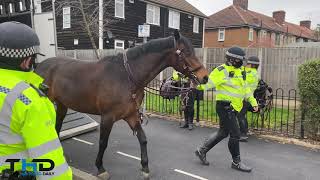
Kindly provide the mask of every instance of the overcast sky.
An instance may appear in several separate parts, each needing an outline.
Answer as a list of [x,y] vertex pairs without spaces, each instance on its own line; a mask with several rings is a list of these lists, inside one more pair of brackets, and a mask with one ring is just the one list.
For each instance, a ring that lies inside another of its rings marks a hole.
[[[299,25],[300,20],[312,20],[312,27],[315,28],[320,22],[320,0],[249,0],[249,9],[272,17],[272,12],[278,10],[282,10],[286,11],[286,21],[294,23]],[[186,0],[196,7],[201,11],[208,16],[217,12],[233,4],[233,0]]]

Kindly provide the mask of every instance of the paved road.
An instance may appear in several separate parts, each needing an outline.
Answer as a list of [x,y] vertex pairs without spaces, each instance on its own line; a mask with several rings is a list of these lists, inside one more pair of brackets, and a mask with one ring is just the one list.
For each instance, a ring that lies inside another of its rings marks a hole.
[[[197,128],[193,131],[183,130],[178,128],[178,123],[154,118],[150,120],[149,124],[144,128],[146,132],[148,139],[149,164],[151,172],[151,179],[158,180],[192,180],[197,179],[187,175],[182,174],[179,170],[199,176],[198,179],[223,180],[320,180],[320,153],[311,151],[305,148],[293,145],[285,145],[272,142],[268,142],[251,137],[249,143],[241,144],[242,158],[248,164],[254,167],[254,172],[249,174],[236,171],[230,168],[231,160],[227,147],[227,139],[219,144],[209,152],[207,157],[211,164],[209,167],[200,165],[199,160],[195,157],[193,153],[198,144],[210,133],[218,129],[201,128]],[[140,150],[137,138],[132,133],[127,124],[123,121],[119,121],[114,127],[110,136],[109,145],[104,158],[104,163],[106,168],[111,175],[111,180],[131,180],[142,179],[140,171],[140,162],[133,158],[140,157]],[[91,174],[96,174],[96,169],[94,164],[98,148],[99,131],[75,137],[78,139],[69,139],[62,142],[70,165]],[[134,156],[134,157],[126,157],[123,153]],[[98,116],[91,116],[98,121]],[[86,142],[79,142],[82,140]]]

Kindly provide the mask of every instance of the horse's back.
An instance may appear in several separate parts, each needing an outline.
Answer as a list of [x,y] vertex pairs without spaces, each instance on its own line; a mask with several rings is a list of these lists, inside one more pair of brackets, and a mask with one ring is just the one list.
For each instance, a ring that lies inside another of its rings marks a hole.
[[66,67],[70,66],[70,67],[74,66],[78,64],[89,63],[87,62],[78,60],[66,57],[52,57],[54,58],[49,58],[45,60],[38,64],[35,70],[36,73],[43,77],[43,78],[48,79],[50,75],[53,75],[53,73],[59,73],[58,70],[61,67]]

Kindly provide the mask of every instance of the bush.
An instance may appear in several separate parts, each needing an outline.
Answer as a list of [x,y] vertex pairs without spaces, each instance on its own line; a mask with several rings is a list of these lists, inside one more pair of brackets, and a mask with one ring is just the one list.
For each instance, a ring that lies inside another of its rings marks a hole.
[[306,131],[310,137],[316,139],[320,139],[319,131],[320,123],[320,60],[315,60],[306,63],[299,66],[298,77],[298,86],[302,104],[301,105],[301,109],[305,114],[305,121],[304,123]]

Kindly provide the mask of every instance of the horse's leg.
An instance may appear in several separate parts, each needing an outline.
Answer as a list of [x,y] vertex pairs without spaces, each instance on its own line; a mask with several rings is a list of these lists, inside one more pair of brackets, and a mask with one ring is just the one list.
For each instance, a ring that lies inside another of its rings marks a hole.
[[64,105],[61,103],[57,101],[56,104],[57,108],[56,113],[57,114],[56,117],[56,130],[57,134],[59,134],[61,130],[63,122],[64,119],[67,113],[68,108]]
[[141,153],[141,158],[142,172],[145,179],[149,179],[149,171],[148,163],[147,144],[147,139],[144,131],[141,125],[140,120],[138,113],[125,119],[130,127],[133,131],[137,132],[137,137],[139,141],[140,145]]
[[140,123],[138,123],[136,127],[137,135],[138,140],[139,140],[141,152],[141,160],[142,170],[144,177],[149,177],[149,173],[150,173],[148,165],[148,161],[147,146],[147,139],[144,131]]
[[105,173],[107,172],[103,166],[103,159],[104,153],[107,147],[108,143],[109,136],[114,123],[113,119],[110,116],[104,115],[101,116],[100,131],[99,150],[96,160],[96,162],[95,164],[98,169],[98,174],[99,176]]

